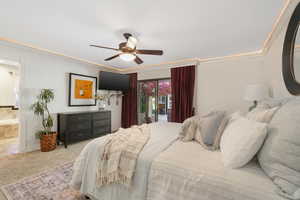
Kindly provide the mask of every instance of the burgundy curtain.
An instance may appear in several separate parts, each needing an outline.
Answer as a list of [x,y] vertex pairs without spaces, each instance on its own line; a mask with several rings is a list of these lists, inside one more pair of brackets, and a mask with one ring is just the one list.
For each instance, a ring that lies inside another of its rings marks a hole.
[[185,67],[172,68],[171,71],[171,75],[172,97],[172,104],[171,121],[173,122],[177,122],[181,123],[186,119],[192,116],[193,114],[193,101],[194,93],[195,71],[195,66],[187,66]]
[[137,123],[137,73],[132,73],[134,74],[129,74],[130,80],[130,89],[126,92],[125,92],[123,97],[122,100],[122,116],[121,123],[123,128],[127,128],[133,125],[136,125]]

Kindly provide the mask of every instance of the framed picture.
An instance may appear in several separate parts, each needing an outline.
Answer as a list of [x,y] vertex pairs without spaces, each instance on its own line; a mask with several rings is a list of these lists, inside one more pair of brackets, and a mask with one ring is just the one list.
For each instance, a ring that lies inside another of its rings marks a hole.
[[96,99],[93,98],[95,97],[97,90],[97,77],[83,75],[79,74],[71,73],[69,75],[69,106],[74,106],[72,107],[79,106],[96,106]]

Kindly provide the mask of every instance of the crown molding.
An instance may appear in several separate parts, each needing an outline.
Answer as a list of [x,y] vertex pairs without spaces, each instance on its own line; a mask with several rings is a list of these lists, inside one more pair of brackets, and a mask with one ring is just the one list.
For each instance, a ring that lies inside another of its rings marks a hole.
[[262,50],[264,54],[268,52],[273,43],[273,42],[276,38],[277,35],[280,31],[287,19],[288,21],[289,19],[289,14],[287,17],[287,13],[288,9],[291,9],[295,7],[297,5],[293,5],[299,2],[299,0],[286,0],[285,4],[281,10],[273,26],[271,31],[268,35],[266,40],[264,42],[262,48]]
[[145,65],[123,69],[122,73],[130,73],[139,71],[144,70],[152,70],[158,67],[163,68],[170,68],[179,67],[185,65],[202,63],[206,63],[219,62],[227,60],[234,59],[240,57],[245,57],[245,56],[249,57],[253,57],[262,56],[262,50],[258,50],[258,51],[249,52],[236,54],[225,56],[220,57],[202,58],[195,58],[185,59],[167,62],[162,63],[154,65]]
[[205,58],[190,58],[179,60],[165,62],[157,64],[142,65],[125,68],[120,68],[114,67],[107,65],[102,64],[91,61],[77,57],[72,56],[61,53],[44,48],[39,47],[26,43],[21,42],[8,38],[0,37],[0,41],[3,41],[21,46],[27,47],[32,49],[67,58],[71,59],[88,64],[98,66],[108,70],[123,73],[135,72],[140,70],[149,69],[154,69],[160,67],[164,67],[168,66],[168,68],[175,67],[187,63],[191,63],[195,62],[199,63],[212,62],[219,62],[225,60],[237,58],[241,57],[258,56],[264,55],[267,53],[276,37],[277,34],[280,30],[285,21],[284,19],[289,8],[293,8],[294,4],[298,3],[300,0],[286,0],[286,1],[277,18],[273,26],[271,31],[268,35],[266,40],[265,40],[261,49],[257,51],[242,53],[219,57]]
[[26,43],[11,39],[2,37],[0,37],[0,41],[3,41],[21,46],[33,49],[35,50],[44,52],[58,56],[61,56],[66,58],[71,59],[88,64],[93,65],[100,67],[102,67],[108,70],[117,71],[117,72],[121,71],[121,69],[114,67],[98,63],[84,59],[72,56],[66,55],[62,53],[56,52],[58,51],[53,51],[48,49],[39,47]]
[[146,65],[142,65],[133,67],[126,68],[121,71],[125,73],[140,71],[138,70],[153,69],[159,67],[167,66],[171,67],[170,66],[176,65],[176,66],[187,63],[197,62],[198,60],[198,58],[187,58],[189,59],[184,59],[172,61],[165,62],[157,64]]

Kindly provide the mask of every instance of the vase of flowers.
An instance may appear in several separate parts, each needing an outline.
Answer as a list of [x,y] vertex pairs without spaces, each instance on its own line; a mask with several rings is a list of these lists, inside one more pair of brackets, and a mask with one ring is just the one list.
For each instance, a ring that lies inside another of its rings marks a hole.
[[104,110],[106,106],[106,103],[107,95],[102,94],[98,94],[94,97],[97,101],[99,111],[100,110]]

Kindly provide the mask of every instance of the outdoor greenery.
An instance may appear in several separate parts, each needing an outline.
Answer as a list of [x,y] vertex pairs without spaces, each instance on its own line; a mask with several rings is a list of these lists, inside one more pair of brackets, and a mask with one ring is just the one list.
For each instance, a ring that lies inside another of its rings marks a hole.
[[156,97],[156,91],[158,95],[158,97],[163,97],[167,98],[167,96],[171,94],[171,89],[170,80],[160,80],[158,81],[144,81],[140,83],[140,113],[145,113],[145,119],[146,121],[150,118],[150,113],[148,113],[153,111],[149,110],[149,100]]
[[42,122],[43,130],[39,131],[39,135],[46,134],[46,135],[49,134],[53,133],[51,132],[53,125],[53,119],[49,111],[48,106],[49,103],[54,100],[54,94],[53,90],[49,89],[42,89],[40,94],[37,96],[37,100],[31,107],[35,115],[39,116],[42,118]]

